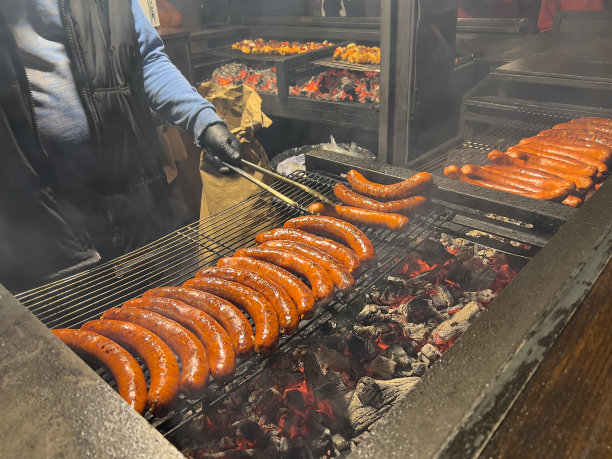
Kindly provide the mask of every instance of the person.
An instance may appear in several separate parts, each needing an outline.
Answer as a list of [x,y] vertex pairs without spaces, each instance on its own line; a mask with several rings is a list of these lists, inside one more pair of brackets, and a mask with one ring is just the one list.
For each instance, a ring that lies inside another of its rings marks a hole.
[[138,0],[83,0],[68,2],[60,0],[0,0],[0,146],[2,166],[0,172],[0,283],[11,291],[22,291],[49,281],[71,275],[137,248],[174,229],[169,201],[168,185],[162,172],[161,159],[151,109],[187,131],[218,167],[222,161],[235,165],[241,162],[240,145],[210,104],[191,86],[165,54],[162,40],[141,9]]
[[538,28],[541,33],[551,31],[554,24],[554,16],[557,11],[604,11],[606,6],[604,0],[542,0],[541,3],[538,19]]

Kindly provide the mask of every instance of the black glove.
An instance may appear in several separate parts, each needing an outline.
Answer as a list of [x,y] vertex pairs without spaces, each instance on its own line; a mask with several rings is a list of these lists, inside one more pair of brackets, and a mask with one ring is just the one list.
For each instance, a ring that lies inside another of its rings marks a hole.
[[204,157],[218,170],[225,173],[228,169],[222,166],[221,161],[236,166],[240,166],[241,162],[241,147],[240,143],[237,139],[228,129],[224,124],[214,124],[206,129],[200,140],[200,144],[204,151]]

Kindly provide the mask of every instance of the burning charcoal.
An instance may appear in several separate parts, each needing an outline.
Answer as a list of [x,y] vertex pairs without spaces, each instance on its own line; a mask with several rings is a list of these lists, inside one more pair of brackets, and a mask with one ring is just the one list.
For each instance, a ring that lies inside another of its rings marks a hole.
[[466,305],[449,319],[440,324],[433,332],[433,336],[435,344],[446,344],[450,343],[466,330],[470,323],[474,321],[480,311],[479,304],[475,302],[471,302]]
[[420,298],[414,298],[407,301],[402,302],[398,308],[398,312],[406,316],[410,322],[416,323],[420,323],[432,318],[437,317],[437,311],[433,308],[431,300],[427,300]]
[[257,422],[250,420],[245,420],[239,423],[239,431],[249,442],[256,443],[258,448],[264,448],[267,446],[266,435],[262,428],[261,428]]
[[240,459],[251,458],[255,457],[256,452],[252,449],[243,449],[239,450],[232,450],[215,453],[211,453],[199,454],[197,456],[198,459]]
[[294,408],[299,412],[303,412],[306,406],[306,402],[303,393],[298,389],[290,389],[285,392],[285,399],[290,406]]
[[341,374],[335,371],[331,371],[315,380],[309,380],[309,384],[315,396],[319,400],[325,400],[340,394],[345,393],[348,389]]
[[366,304],[364,308],[354,317],[359,322],[364,322],[367,320],[375,319],[379,314],[379,310],[377,305],[373,304]]
[[337,434],[332,435],[332,441],[334,446],[338,452],[341,452],[349,449],[350,445],[348,441],[341,435],[336,433]]
[[271,415],[277,412],[280,407],[282,403],[282,395],[276,388],[272,387],[264,391],[256,405],[255,410],[260,413],[264,414]]
[[411,359],[403,348],[399,344],[394,344],[388,348],[385,352],[385,357],[386,357],[392,360],[397,364],[397,368],[404,370],[410,370],[413,359]]
[[367,348],[365,342],[362,338],[353,335],[349,340],[348,345],[348,349],[350,354],[354,359],[359,361],[364,359],[367,353]]
[[322,432],[317,434],[315,438],[310,442],[310,448],[313,454],[320,457],[325,456],[327,452],[334,449],[334,445],[332,439],[329,429],[326,429]]
[[429,365],[436,361],[440,356],[441,355],[439,351],[431,344],[427,343],[421,350],[420,355],[427,359],[428,360],[424,362]]
[[435,308],[439,311],[444,310],[453,305],[455,301],[451,293],[448,288],[443,285],[438,285],[435,290],[435,294],[431,295],[431,299]]
[[358,336],[367,339],[381,335],[385,334],[391,331],[391,327],[386,323],[377,323],[367,326],[362,326],[356,325],[354,328],[354,333]]
[[351,369],[351,364],[343,355],[336,351],[328,348],[324,346],[320,346],[317,352],[319,359],[323,366],[329,370],[334,370],[343,372],[348,373]]
[[422,362],[415,362],[412,366],[412,376],[417,377],[421,377],[424,375],[427,368],[427,364]]
[[402,347],[405,351],[408,356],[414,360],[414,357],[416,357],[418,352],[419,347],[418,343],[417,343],[413,341],[409,341],[403,344],[402,343]]
[[477,301],[482,304],[483,303],[489,303],[494,297],[493,292],[490,288],[485,290],[479,291],[477,297]]
[[349,406],[348,415],[350,423],[355,433],[359,434],[368,428],[368,426],[380,419],[391,407],[395,401],[404,397],[415,385],[421,379],[417,378],[398,378],[390,380],[378,380],[368,377],[364,377],[359,380]]
[[421,324],[408,323],[404,327],[405,332],[411,339],[417,343],[422,344],[426,342],[429,332],[425,326]]
[[465,291],[469,291],[471,292],[490,288],[493,284],[498,274],[490,267],[481,263],[477,260],[472,259],[462,263],[462,269],[456,272],[452,279],[449,274],[449,279],[461,285]]
[[303,360],[304,372],[304,377],[309,381],[313,381],[318,379],[324,375],[325,371],[320,361],[317,353],[313,351],[308,351],[305,355]]
[[366,367],[366,371],[373,376],[384,379],[391,379],[394,375],[396,366],[396,362],[381,355],[379,355]]

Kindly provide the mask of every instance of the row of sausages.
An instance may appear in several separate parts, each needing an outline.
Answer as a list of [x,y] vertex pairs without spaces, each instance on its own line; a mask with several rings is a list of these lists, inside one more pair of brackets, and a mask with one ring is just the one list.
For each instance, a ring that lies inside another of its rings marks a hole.
[[427,172],[420,172],[401,182],[389,185],[384,185],[367,180],[362,174],[355,170],[350,170],[347,175],[349,186],[337,182],[334,187],[334,195],[345,205],[337,205],[333,206],[318,202],[312,204],[307,208],[312,214],[332,216],[360,225],[371,227],[381,227],[396,231],[401,231],[407,228],[410,221],[407,214],[421,206],[428,201],[426,197],[417,193],[423,194],[433,182],[433,176]]
[[[328,304],[332,300],[335,291],[350,292],[362,267],[375,259],[373,244],[360,229],[348,222],[333,217],[308,215],[288,220],[284,226],[256,235],[257,246],[240,249],[231,256],[220,259],[216,266],[203,268],[181,286],[167,286],[147,290],[141,297],[129,300],[120,308],[108,309],[99,319],[87,322],[79,329],[57,329],[52,332],[85,360],[93,360],[109,369],[116,381],[119,394],[140,414],[149,409],[156,416],[164,416],[171,410],[179,392],[190,398],[197,398],[205,392],[210,376],[217,381],[226,381],[234,374],[237,358],[246,358],[254,351],[262,355],[270,355],[276,349],[280,334],[292,334],[297,330],[300,320],[311,318],[317,307]],[[148,389],[142,369],[133,356],[141,357],[150,372],[151,378]],[[183,365],[181,370],[175,354]]]
[[467,164],[460,168],[454,165],[445,167],[444,174],[450,178],[486,187],[537,199],[563,203],[578,208],[587,194],[609,174],[609,166],[612,159],[612,119],[587,117],[556,125],[551,129],[540,132],[537,136],[522,139],[518,144],[508,148],[506,152],[494,150],[489,153],[488,158],[491,164],[483,166]]

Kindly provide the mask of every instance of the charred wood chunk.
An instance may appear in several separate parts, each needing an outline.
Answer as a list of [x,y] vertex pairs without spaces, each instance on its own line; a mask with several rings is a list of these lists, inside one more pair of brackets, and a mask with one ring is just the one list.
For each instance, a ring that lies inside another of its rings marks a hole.
[[348,417],[355,434],[358,435],[367,429],[372,424],[381,418],[391,407],[396,401],[404,397],[416,384],[421,378],[398,378],[390,380],[376,380],[370,377],[362,377],[358,383],[351,399],[348,411]]
[[404,325],[404,331],[407,336],[416,343],[421,346],[425,344],[429,335],[429,331],[425,325],[421,324],[408,323]]
[[449,276],[449,279],[461,285],[464,291],[476,291],[488,289],[492,286],[496,278],[497,274],[492,268],[481,263],[480,261],[472,259],[467,261],[462,264],[462,269],[455,272],[453,276]]
[[347,373],[351,370],[351,363],[341,354],[334,349],[330,349],[324,346],[320,346],[317,352],[319,359],[323,366],[328,370],[332,370],[339,371]]
[[345,383],[344,379],[340,373],[333,371],[332,371],[315,380],[309,382],[312,391],[315,397],[316,398],[321,401],[334,397],[339,394],[344,394],[349,390]]
[[437,360],[441,355],[439,351],[433,345],[428,343],[421,349],[420,354],[421,360],[429,366]]
[[455,300],[449,289],[443,285],[438,285],[435,290],[435,293],[431,295],[432,304],[436,310],[445,310],[454,304]]
[[427,368],[427,364],[423,362],[416,362],[412,365],[412,369],[411,376],[416,377],[422,377],[425,373]]
[[410,322],[417,323],[421,323],[433,318],[437,318],[438,314],[436,310],[432,305],[432,301],[417,297],[401,303],[398,308],[398,312],[406,316]]
[[392,360],[397,364],[397,368],[401,370],[410,370],[412,363],[415,360],[409,357],[405,349],[401,345],[395,344],[389,347],[385,352],[385,357]]
[[379,355],[371,362],[366,369],[367,373],[372,375],[372,376],[384,379],[391,379],[395,372],[396,366],[396,362],[392,360],[381,355]]
[[256,404],[256,411],[263,414],[271,415],[277,412],[280,407],[282,403],[282,395],[276,388],[272,387],[264,391],[259,399]]
[[470,323],[474,321],[480,312],[480,308],[478,302],[470,302],[464,306],[461,310],[456,313],[449,319],[443,322],[433,331],[432,335],[435,343],[438,344],[446,344],[453,340],[467,329]]

